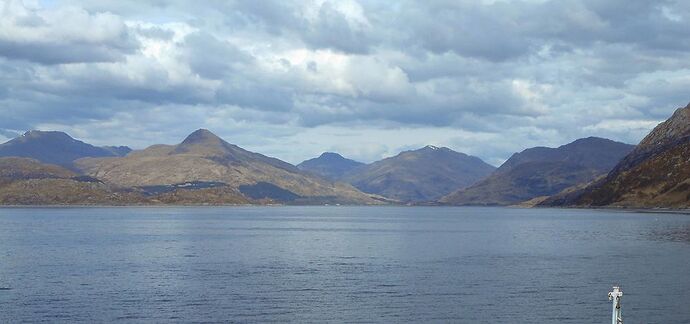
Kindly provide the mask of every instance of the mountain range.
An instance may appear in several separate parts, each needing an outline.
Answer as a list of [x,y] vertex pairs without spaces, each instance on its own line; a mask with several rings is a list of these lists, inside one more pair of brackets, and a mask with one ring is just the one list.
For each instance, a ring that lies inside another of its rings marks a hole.
[[636,146],[595,137],[584,138],[556,148],[536,147],[516,153],[497,169],[478,158],[443,147],[427,146],[367,164],[348,159],[332,151],[295,165],[232,145],[206,129],[196,130],[177,145],[154,145],[142,150],[133,151],[125,146],[96,146],[74,139],[65,133],[52,131],[31,131],[0,145],[0,205],[96,204],[100,205],[167,204],[341,204],[375,205],[386,204],[504,205],[576,207],[651,207],[690,208],[690,105],[677,110],[672,117],[659,125]]
[[[303,172],[294,166],[280,160],[245,150],[227,142],[205,129],[194,131],[178,145],[155,145],[140,151],[134,151],[124,157],[108,158],[83,158],[75,162],[76,168],[85,174],[119,186],[128,187],[145,187],[195,182],[215,182],[222,183],[253,199],[282,201],[285,191],[292,193],[291,197],[304,203],[318,202],[341,203],[374,204],[380,202],[372,196],[364,194],[347,184],[330,181]],[[256,193],[255,186],[259,186],[264,194],[261,198],[248,193]]]
[[575,188],[549,198],[539,204],[540,206],[609,207],[626,207],[649,208],[655,207],[674,208],[690,208],[690,105],[677,109],[670,118],[656,127],[641,141],[637,147],[620,161],[607,175],[588,185],[580,188]]
[[580,184],[589,182],[607,172],[628,153],[633,150],[634,146],[601,138],[591,137],[577,140],[571,143],[556,148],[538,147],[527,149],[512,156],[489,177],[467,188],[459,190],[442,198],[441,202],[454,205],[513,205],[539,197],[543,197],[553,195],[567,188]]
[[[290,164],[277,159],[248,151],[227,142],[207,130],[202,129],[192,133],[178,145],[155,145],[140,151],[109,147],[100,148],[73,139],[66,133],[31,131],[1,146],[3,154],[14,156],[1,159],[3,171],[0,175],[0,204],[154,204],[159,203],[182,204],[259,204],[282,203],[307,204],[380,204],[386,202],[385,198],[363,193],[348,184],[327,180],[302,171]],[[119,156],[127,151],[127,156]]]
[[[113,194],[127,192],[126,197],[136,203],[223,203],[372,204],[433,201],[459,188],[465,187],[483,178],[495,169],[478,158],[444,148],[431,146],[409,151],[369,164],[347,159],[336,153],[329,152],[295,166],[280,160],[245,150],[224,140],[207,130],[202,129],[194,132],[177,145],[154,145],[142,150],[132,151],[125,147],[98,147],[76,140],[61,132],[31,131],[2,145],[3,155],[30,158],[35,168],[39,165],[47,170],[58,165],[73,173],[68,176],[45,176],[55,182],[58,178],[61,184],[70,184],[85,189],[78,177],[93,179],[92,188],[96,182],[100,191],[109,191]],[[11,180],[14,189],[25,180],[38,181],[34,178],[20,179]],[[9,159],[4,162],[26,164],[28,160]],[[54,203],[63,203],[65,199],[59,198]],[[22,199],[13,199],[14,204]],[[127,201],[115,201],[119,204]]]

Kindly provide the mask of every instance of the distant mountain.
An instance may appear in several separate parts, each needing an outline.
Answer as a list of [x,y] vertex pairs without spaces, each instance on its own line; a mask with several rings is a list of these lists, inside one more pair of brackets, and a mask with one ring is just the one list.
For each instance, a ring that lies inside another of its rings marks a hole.
[[319,157],[307,160],[297,165],[299,169],[321,176],[328,179],[335,180],[340,178],[347,173],[352,171],[354,169],[365,165],[366,164],[345,158],[338,153],[326,152],[319,156]]
[[132,150],[126,147],[97,147],[74,139],[65,133],[54,131],[39,131],[33,130],[25,133],[21,136],[0,145],[0,157],[7,157],[11,156],[31,158],[47,163],[70,167],[75,160],[86,157],[104,157],[121,156]]
[[569,187],[589,182],[610,170],[627,154],[633,150],[634,146],[601,138],[591,137],[577,140],[569,144],[556,148],[539,147],[531,148],[515,154],[500,167],[490,176],[468,188],[457,191],[441,199],[442,202],[457,205],[510,205],[519,203],[539,197],[553,195]]
[[[209,131],[201,129],[191,134],[179,145],[155,145],[141,151],[133,151],[124,157],[114,158],[87,158],[76,161],[77,168],[88,175],[123,187],[145,187],[181,184],[196,182],[223,183],[227,185],[223,190],[235,190],[255,201],[264,202],[285,202],[284,197],[290,197],[289,202],[302,203],[325,203],[376,204],[380,201],[359,191],[348,184],[333,182],[309,174],[286,162],[248,151],[225,141]],[[222,190],[218,187],[211,190]]]
[[454,151],[443,147],[427,146],[418,150],[402,152],[396,156],[384,159],[365,166],[356,168],[343,176],[341,180],[348,182],[364,192],[375,194],[405,202],[418,202],[435,200],[455,190],[468,186],[490,174],[495,168],[478,158]]
[[130,153],[132,149],[126,146],[103,146],[102,149],[109,151],[112,155],[117,156],[125,156]]
[[690,208],[690,104],[684,108],[680,108],[666,121],[660,124],[647,135],[634,150],[615,166],[607,176],[580,190],[575,190],[555,196],[541,203],[542,206],[611,206],[634,207],[663,207]]

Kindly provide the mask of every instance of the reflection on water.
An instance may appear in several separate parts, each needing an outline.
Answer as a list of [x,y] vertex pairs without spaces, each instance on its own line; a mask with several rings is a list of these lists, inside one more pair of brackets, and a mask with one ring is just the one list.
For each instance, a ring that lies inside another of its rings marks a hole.
[[650,214],[605,211],[491,208],[385,207],[250,207],[246,208],[122,208],[0,209],[0,322],[105,322],[110,321],[181,322],[415,322],[588,323],[603,322],[610,318],[610,305],[606,296],[613,283],[621,283],[625,293],[623,314],[634,323],[690,323],[690,261],[690,215]]

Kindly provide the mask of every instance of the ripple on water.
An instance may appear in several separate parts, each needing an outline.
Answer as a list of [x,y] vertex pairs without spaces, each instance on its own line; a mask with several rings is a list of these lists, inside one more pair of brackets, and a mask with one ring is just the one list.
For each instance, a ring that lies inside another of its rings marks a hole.
[[651,231],[649,235],[651,239],[655,240],[677,242],[683,242],[690,243],[690,226],[685,227],[675,228],[670,228],[659,230]]

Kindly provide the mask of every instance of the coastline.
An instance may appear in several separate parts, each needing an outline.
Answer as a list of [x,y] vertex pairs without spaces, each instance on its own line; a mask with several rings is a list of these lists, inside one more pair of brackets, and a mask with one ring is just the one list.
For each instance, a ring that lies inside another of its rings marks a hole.
[[146,204],[123,205],[87,204],[76,204],[72,205],[64,204],[57,204],[55,205],[0,205],[0,210],[5,209],[38,209],[61,208],[65,209],[76,208],[140,208],[144,209],[149,208],[229,208],[258,207],[267,207],[271,208],[280,207],[374,207],[378,208],[397,207],[416,208],[414,207],[466,208],[495,208],[518,209],[550,209],[565,210],[569,209],[578,210],[591,210],[612,211],[636,213],[665,214],[683,214],[690,215],[690,208],[661,208],[657,207],[649,208],[611,206],[589,207],[533,207],[488,205],[456,205],[434,204],[415,205],[405,204],[371,205],[343,204],[336,205],[332,204],[323,205],[305,204],[212,204],[162,204],[158,205]]

